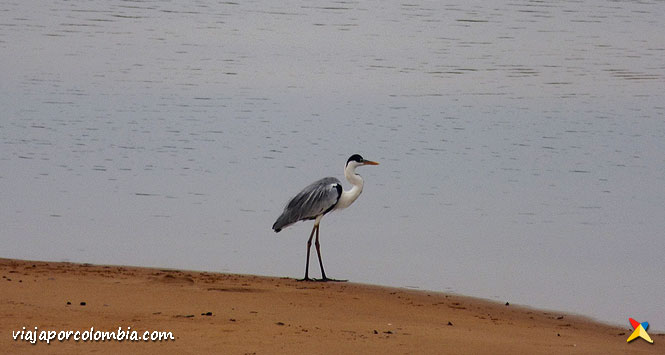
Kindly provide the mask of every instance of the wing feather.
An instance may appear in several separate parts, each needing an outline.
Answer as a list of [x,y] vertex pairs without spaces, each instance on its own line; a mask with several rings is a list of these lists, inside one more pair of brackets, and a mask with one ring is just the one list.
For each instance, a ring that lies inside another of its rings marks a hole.
[[332,177],[327,177],[314,182],[306,187],[289,201],[281,214],[273,226],[273,229],[278,233],[282,228],[301,220],[313,219],[320,215],[327,213],[335,206],[339,199],[342,190],[340,181],[336,178]]

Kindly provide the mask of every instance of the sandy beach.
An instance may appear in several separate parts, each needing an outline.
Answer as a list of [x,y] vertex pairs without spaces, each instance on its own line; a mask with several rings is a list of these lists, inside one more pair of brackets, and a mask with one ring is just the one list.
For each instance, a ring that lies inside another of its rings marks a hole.
[[[653,345],[639,339],[627,344],[626,339],[633,330],[599,323],[584,317],[449,294],[365,285],[348,282],[300,282],[293,279],[134,267],[0,259],[0,330],[0,348],[6,353],[115,353],[119,352],[200,354],[205,353],[250,354],[301,353],[491,354],[665,354],[665,335],[652,333]],[[103,332],[114,333],[117,339],[123,334],[124,340],[100,340]],[[44,330],[43,337],[54,337],[49,343],[38,339]],[[149,341],[162,335],[174,340]],[[77,331],[79,340],[73,339]]]

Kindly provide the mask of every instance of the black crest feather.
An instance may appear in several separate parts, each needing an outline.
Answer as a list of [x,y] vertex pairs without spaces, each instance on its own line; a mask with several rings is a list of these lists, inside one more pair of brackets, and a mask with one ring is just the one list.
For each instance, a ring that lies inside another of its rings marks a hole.
[[350,161],[355,161],[361,163],[365,160],[364,159],[361,155],[357,154],[353,154],[347,161],[347,166]]

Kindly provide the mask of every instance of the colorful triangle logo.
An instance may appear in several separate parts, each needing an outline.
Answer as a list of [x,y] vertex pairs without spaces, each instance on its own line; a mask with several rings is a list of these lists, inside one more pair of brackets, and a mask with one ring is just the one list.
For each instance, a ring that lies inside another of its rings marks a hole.
[[640,323],[632,318],[629,318],[629,320],[634,329],[633,333],[628,337],[627,342],[630,342],[637,338],[642,338],[649,343],[653,343],[653,341],[650,337],[646,331],[649,326],[649,322],[644,322]]

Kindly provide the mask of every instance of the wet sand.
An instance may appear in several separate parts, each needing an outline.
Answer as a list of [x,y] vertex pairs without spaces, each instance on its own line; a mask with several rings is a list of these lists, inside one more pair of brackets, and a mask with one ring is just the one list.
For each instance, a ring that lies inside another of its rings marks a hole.
[[[479,354],[483,353],[502,354],[665,354],[665,336],[649,332],[655,344],[650,344],[641,339],[625,343],[633,328],[606,325],[583,317],[450,294],[366,285],[347,282],[300,282],[293,279],[147,268],[0,259],[0,348],[6,353],[127,353],[172,353],[189,354],[212,353],[245,354],[310,353]],[[118,328],[130,336],[134,330],[139,338],[154,331],[172,332],[174,340],[160,341],[75,341],[73,332],[79,331],[82,338],[86,331],[119,333]],[[49,343],[38,341],[34,344],[19,338],[28,336],[23,327],[28,331],[55,331],[56,338]],[[72,330],[69,340],[57,341],[58,334],[65,336]]]

